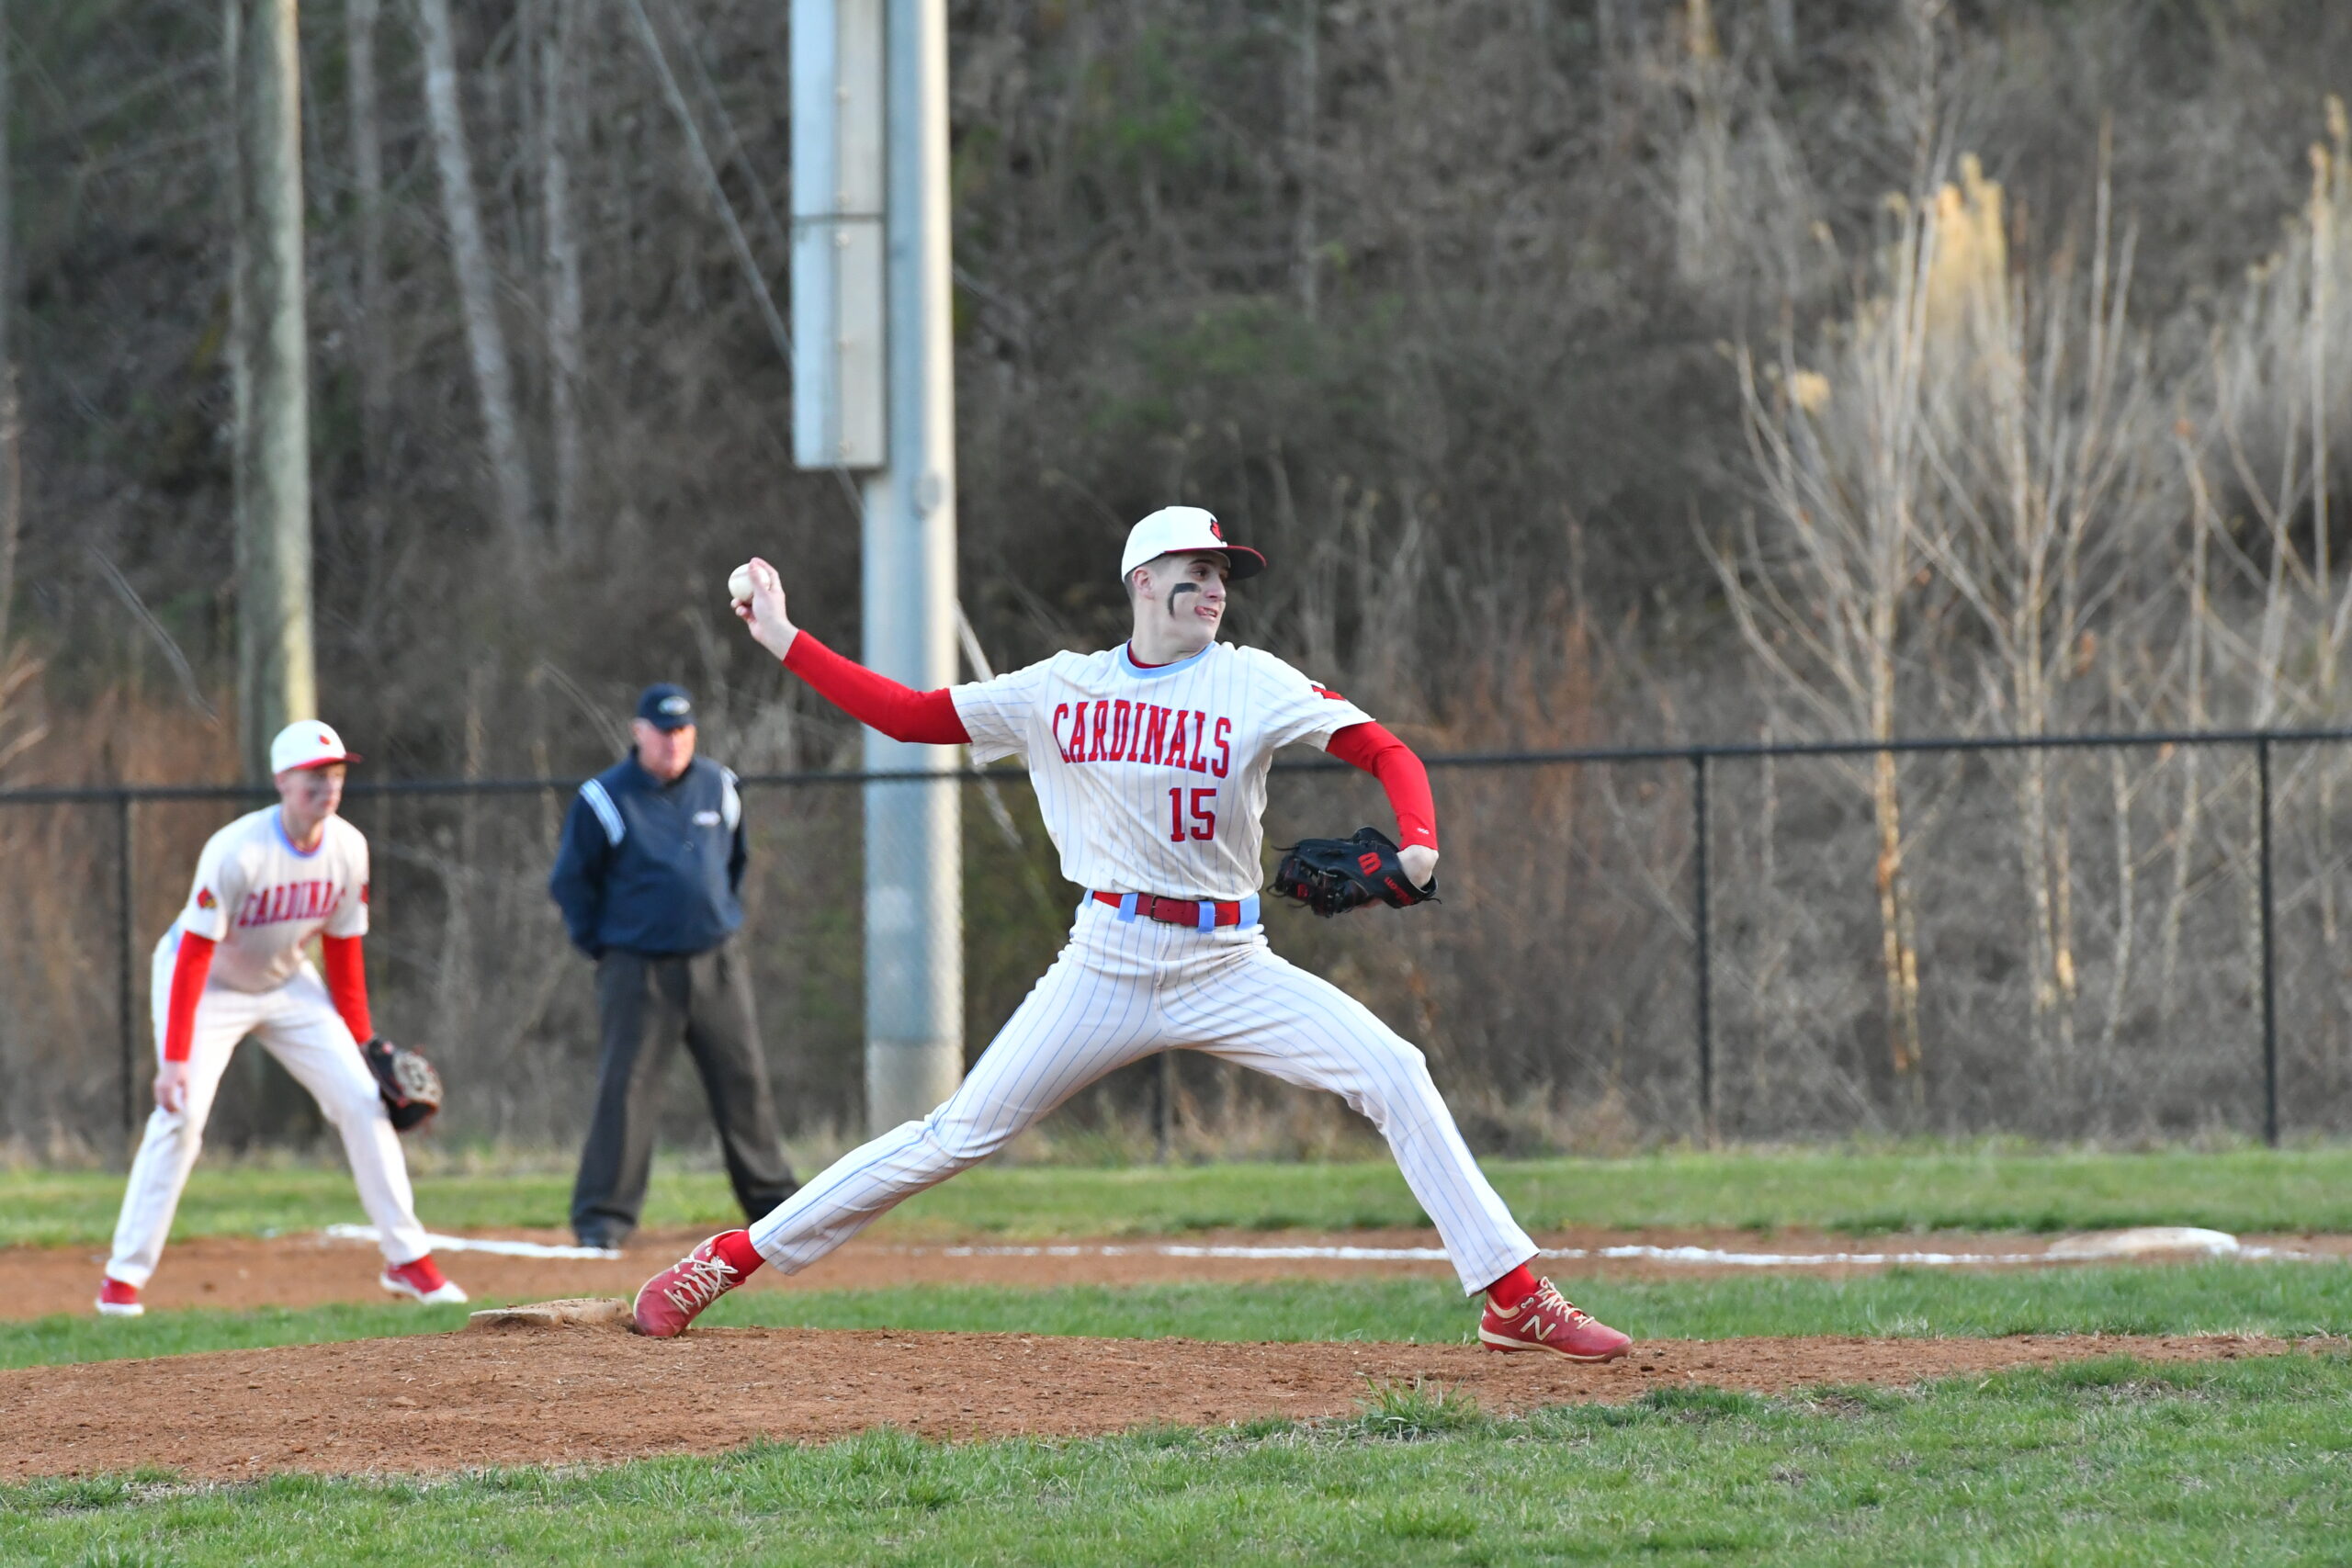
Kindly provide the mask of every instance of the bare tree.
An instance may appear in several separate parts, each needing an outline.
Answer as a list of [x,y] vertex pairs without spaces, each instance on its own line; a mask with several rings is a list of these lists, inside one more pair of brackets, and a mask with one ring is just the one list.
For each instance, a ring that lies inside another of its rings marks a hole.
[[10,124],[12,109],[9,21],[5,0],[0,0],[0,661],[6,658],[10,615],[16,582],[16,559],[21,526],[21,436],[13,333],[16,299]]
[[16,308],[13,192],[10,176],[13,150],[9,134],[12,102],[9,22],[5,0],[0,0],[0,770],[32,748],[45,733],[38,725],[18,728],[11,700],[32,682],[40,667],[38,661],[17,655],[9,637],[22,519],[21,425],[12,328]]
[[[1876,284],[1830,351],[1837,356],[1829,372],[1801,369],[1785,337],[1775,386],[1766,387],[1744,347],[1737,361],[1747,434],[1763,487],[1769,529],[1750,513],[1743,539],[1716,554],[1717,570],[1746,647],[1779,687],[1826,732],[1887,740],[1895,738],[1901,669],[1915,633],[1907,619],[1918,568],[1920,511],[1930,479],[1924,380],[1928,359],[1929,281],[1936,243],[1935,210],[1925,201],[1903,206]],[[1876,872],[1889,1063],[1900,1078],[1914,1076],[1922,1060],[1917,941],[1904,870],[1907,844],[1900,775],[1894,756],[1881,751],[1861,770],[1877,834]]]
[[230,109],[229,177],[232,247],[230,355],[235,405],[234,477],[239,616],[240,737],[249,776],[266,779],[269,739],[284,724],[317,714],[312,643],[310,435],[299,53],[296,0],[228,0],[224,36]]
[[363,459],[372,481],[380,476],[391,408],[391,374],[385,247],[382,144],[376,47],[380,0],[346,0],[347,107],[357,234],[358,312],[353,327],[359,370]]
[[541,190],[543,213],[545,310],[554,494],[553,519],[560,546],[570,547],[577,541],[582,460],[578,394],[582,374],[583,303],[581,247],[572,206],[571,154],[579,112],[575,82],[578,22],[584,0],[549,0],[554,13],[542,32]]
[[1311,322],[1318,314],[1320,262],[1318,254],[1317,140],[1318,102],[1321,91],[1320,46],[1323,0],[1299,0],[1295,67],[1289,73],[1289,91],[1285,94],[1288,161],[1297,188],[1293,237],[1294,284],[1302,314]]
[[496,283],[486,241],[461,104],[448,0],[415,0],[415,18],[424,56],[425,95],[452,268],[457,281],[469,356],[501,522],[511,542],[521,543],[530,536],[536,506],[518,423],[511,366],[498,310]]
[[[2000,189],[1964,159],[1960,184],[1939,196],[1938,327],[1931,450],[1939,482],[1929,499],[1950,520],[1919,531],[1921,552],[1974,614],[1984,633],[1975,683],[2007,732],[2039,736],[2065,726],[2059,706],[2066,682],[2096,658],[2099,626],[2151,547],[2160,546],[2175,513],[2159,413],[2143,341],[2127,320],[2134,250],[2132,235],[2114,244],[2106,146],[2103,141],[2087,279],[2075,280],[2070,251],[2045,273],[2009,268]],[[2046,752],[2030,750],[2015,761],[2021,863],[2030,919],[2033,1015],[2041,1042],[2071,1058],[2078,978],[2071,897],[2074,877],[2068,812]]]

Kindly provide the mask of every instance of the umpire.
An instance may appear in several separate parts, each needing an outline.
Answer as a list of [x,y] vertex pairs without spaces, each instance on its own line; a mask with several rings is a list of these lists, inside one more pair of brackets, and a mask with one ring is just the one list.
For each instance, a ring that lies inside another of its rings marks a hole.
[[631,755],[582,785],[569,811],[549,886],[575,945],[594,961],[601,1022],[600,1061],[594,1114],[571,1201],[571,1224],[582,1246],[617,1247],[637,1226],[647,1188],[663,1066],[673,1044],[683,1038],[702,1079],[736,1197],[748,1218],[758,1218],[786,1200],[798,1187],[783,1154],[774,1100],[758,1038],[747,964],[731,940],[742,920],[738,893],[748,856],[735,774],[695,752],[696,730],[691,696],[679,685],[661,682],[646,689],[636,705]]

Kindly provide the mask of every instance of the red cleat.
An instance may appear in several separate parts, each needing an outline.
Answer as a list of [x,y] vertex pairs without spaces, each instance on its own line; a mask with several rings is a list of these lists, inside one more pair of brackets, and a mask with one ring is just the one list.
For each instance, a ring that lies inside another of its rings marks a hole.
[[718,1253],[717,1235],[697,1246],[683,1259],[648,1280],[637,1294],[632,1311],[636,1332],[649,1337],[670,1337],[682,1334],[704,1308],[742,1281],[745,1275]]
[[96,1300],[96,1309],[100,1315],[131,1317],[142,1315],[144,1309],[140,1298],[140,1288],[119,1280],[109,1276],[102,1276],[101,1289]]
[[1486,1348],[1503,1352],[1542,1351],[1589,1363],[1609,1360],[1625,1355],[1632,1343],[1631,1337],[1601,1324],[1566,1300],[1547,1279],[1537,1292],[1509,1311],[1488,1301],[1480,1324],[1479,1337]]
[[460,1288],[443,1275],[431,1257],[427,1255],[406,1264],[388,1265],[379,1278],[379,1284],[390,1292],[429,1304],[461,1303],[469,1299]]

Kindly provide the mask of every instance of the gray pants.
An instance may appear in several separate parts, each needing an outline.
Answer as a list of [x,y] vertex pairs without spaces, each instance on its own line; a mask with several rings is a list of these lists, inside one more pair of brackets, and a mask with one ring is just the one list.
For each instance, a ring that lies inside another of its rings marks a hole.
[[735,1194],[748,1220],[759,1218],[791,1196],[798,1187],[782,1151],[777,1120],[758,1035],[747,966],[729,942],[701,953],[673,956],[609,949],[596,964],[602,1050],[594,1109],[571,1203],[571,1227],[585,1241],[616,1245],[637,1227],[646,1191],[659,1107],[661,1076],[673,1044],[683,1039],[701,1077]]

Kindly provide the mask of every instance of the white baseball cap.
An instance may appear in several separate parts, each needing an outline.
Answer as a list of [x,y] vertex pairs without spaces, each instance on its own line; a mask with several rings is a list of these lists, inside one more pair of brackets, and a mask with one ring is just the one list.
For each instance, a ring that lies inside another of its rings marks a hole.
[[1229,543],[1216,517],[1203,508],[1179,505],[1162,508],[1145,516],[1132,527],[1123,555],[1120,576],[1124,579],[1138,567],[1165,554],[1215,552],[1227,557],[1229,579],[1238,580],[1253,576],[1265,568],[1265,558],[1257,550]]
[[270,769],[273,774],[313,768],[337,762],[353,762],[362,760],[356,754],[348,752],[336,731],[320,720],[303,720],[288,726],[276,736],[270,746]]

